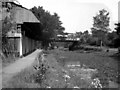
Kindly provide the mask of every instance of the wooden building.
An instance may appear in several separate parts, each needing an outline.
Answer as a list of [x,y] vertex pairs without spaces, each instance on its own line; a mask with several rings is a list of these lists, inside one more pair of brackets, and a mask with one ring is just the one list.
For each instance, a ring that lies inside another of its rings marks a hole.
[[[2,6],[2,9],[0,14],[2,14],[2,19],[3,21],[6,17],[10,19],[11,19],[12,24],[13,26],[9,32],[8,31],[7,36],[11,44],[14,44],[14,49],[13,47],[12,52],[18,54],[18,56],[22,56],[27,54],[35,50],[38,44],[39,42],[40,44],[40,41],[34,40],[34,39],[27,36],[27,31],[32,30],[30,31],[34,31],[34,26],[35,27],[38,27],[36,28],[35,29],[39,29],[40,31],[40,22],[34,15],[31,11],[25,8],[20,5],[15,3],[15,2],[8,0],[2,0],[2,2],[0,2]],[[32,28],[28,27],[27,24],[30,24]]]

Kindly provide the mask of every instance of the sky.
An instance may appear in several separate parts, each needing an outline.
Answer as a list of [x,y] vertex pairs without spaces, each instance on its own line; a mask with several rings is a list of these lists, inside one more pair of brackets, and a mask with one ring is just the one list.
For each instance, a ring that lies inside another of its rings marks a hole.
[[118,7],[118,20],[120,23],[120,2],[119,0]]
[[65,32],[73,33],[77,32],[82,31],[82,32],[86,30],[90,31],[91,26],[92,28],[93,20],[93,16],[97,16],[95,15],[100,11],[98,10],[105,9],[110,12],[110,27],[113,31],[115,27],[114,24],[115,23],[117,23],[118,19],[118,1],[120,0],[18,0],[22,6],[27,8],[29,9],[35,6],[43,6],[44,9],[48,11],[52,14],[55,12],[60,16],[60,19],[62,22],[63,23],[62,26],[65,27]]

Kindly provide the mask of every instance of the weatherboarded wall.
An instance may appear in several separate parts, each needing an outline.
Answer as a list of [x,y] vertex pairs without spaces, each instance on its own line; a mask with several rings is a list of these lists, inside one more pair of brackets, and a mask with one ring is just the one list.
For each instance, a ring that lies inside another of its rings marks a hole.
[[[13,35],[11,36],[8,36],[8,41],[12,44],[14,44],[12,51],[8,51],[11,52],[18,52],[20,56],[23,55],[27,54],[33,51],[37,48],[37,42],[39,42],[32,39],[27,37],[28,36],[22,35],[23,30],[24,31],[26,31],[22,29],[21,26],[22,26],[24,22],[33,23],[40,23],[39,21],[34,15],[31,11],[25,8],[20,5],[17,4],[13,2],[11,2],[4,0],[4,2],[2,2],[2,10],[0,14],[3,14],[1,15],[0,16],[0,20],[2,19],[3,21],[6,17],[11,21],[12,25],[11,32],[10,31],[7,33],[12,33],[9,35]],[[15,32],[15,35],[17,35],[17,36],[13,36],[14,35]],[[19,37],[18,34],[21,34]],[[0,5],[1,7],[1,3]]]
[[28,54],[32,52],[38,48],[42,47],[41,46],[41,42],[39,41],[34,40],[29,38],[25,36],[23,36],[22,39],[22,52],[23,56]]

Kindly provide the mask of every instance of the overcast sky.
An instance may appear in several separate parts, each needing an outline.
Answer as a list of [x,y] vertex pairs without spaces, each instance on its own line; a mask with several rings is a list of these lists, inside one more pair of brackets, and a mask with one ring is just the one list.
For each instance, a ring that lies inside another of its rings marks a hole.
[[115,24],[118,20],[118,1],[120,0],[18,0],[23,7],[25,7],[29,9],[35,6],[43,6],[44,9],[50,11],[51,14],[55,13],[54,12],[58,13],[59,17],[60,15],[60,20],[64,23],[61,25],[65,27],[65,31],[68,32],[73,32],[73,33],[75,32],[88,30],[90,31],[91,26],[92,28],[93,20],[93,16],[95,16],[98,12],[99,10],[104,9],[108,10],[110,13],[110,28],[113,29],[114,29],[114,22]]
[[120,2],[119,0],[118,9],[118,19],[120,23]]

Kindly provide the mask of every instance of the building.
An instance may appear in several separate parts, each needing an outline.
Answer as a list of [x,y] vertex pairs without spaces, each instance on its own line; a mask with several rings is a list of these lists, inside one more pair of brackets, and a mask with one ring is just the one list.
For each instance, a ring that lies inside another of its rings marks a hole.
[[[12,24],[12,26],[7,34],[7,36],[9,40],[12,43],[10,44],[14,44],[14,47],[12,51],[9,52],[13,52],[15,53],[19,56],[22,56],[26,54],[31,52],[36,49],[36,45],[38,45],[39,41],[37,41],[27,36],[28,31],[35,29],[40,29],[40,25],[39,27],[40,22],[34,15],[31,11],[25,8],[21,5],[10,0],[2,0],[0,3],[0,7],[3,7],[0,10],[0,19],[1,19],[0,21],[7,19],[5,18],[10,19],[10,20]],[[38,28],[33,28],[36,27]]]

